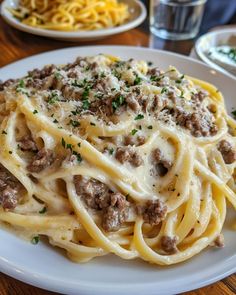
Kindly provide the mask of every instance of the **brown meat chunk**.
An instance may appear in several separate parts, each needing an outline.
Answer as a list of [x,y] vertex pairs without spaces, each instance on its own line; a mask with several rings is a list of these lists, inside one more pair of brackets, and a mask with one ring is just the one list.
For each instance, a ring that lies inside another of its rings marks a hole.
[[152,155],[153,165],[154,163],[157,175],[161,176],[165,176],[168,172],[171,167],[172,167],[172,163],[164,158],[164,157],[160,149],[159,148],[155,148],[157,149],[153,150]]
[[192,100],[201,102],[208,96],[208,92],[203,90],[201,90],[197,93],[192,95]]
[[141,157],[136,151],[129,147],[118,147],[116,151],[115,157],[119,162],[123,164],[126,162],[128,162],[135,167],[138,167],[143,164],[143,160]]
[[131,94],[126,97],[126,101],[127,105],[132,111],[137,112],[139,111],[141,107],[140,106],[138,102],[135,97]]
[[22,188],[22,186],[20,182],[6,169],[1,165],[0,166],[0,202],[4,210],[5,209],[14,209],[16,206],[20,198],[19,193]]
[[236,159],[236,152],[233,148],[231,144],[227,141],[226,140],[222,140],[218,145],[218,149],[221,153],[225,163],[228,164],[232,164]]
[[86,179],[85,177],[79,176],[74,176],[74,181],[76,189],[77,194],[82,196],[87,206],[93,209],[97,209],[97,210],[105,208],[109,206],[110,198],[110,191],[108,187],[106,185],[95,179]]
[[34,156],[32,160],[27,167],[28,171],[32,172],[33,173],[38,173],[50,166],[54,161],[54,156],[53,151],[44,148],[40,150],[39,149],[38,153]]
[[18,80],[11,79],[9,79],[4,82],[0,82],[0,91],[3,91],[5,87],[7,87],[16,82]]
[[124,145],[128,146],[129,145],[139,146],[144,144],[146,139],[145,136],[141,136],[141,135],[136,137],[131,135],[128,135],[124,137]]
[[33,71],[29,71],[28,74],[28,75],[34,79],[40,79],[40,80],[45,78],[51,75],[53,71],[56,67],[55,65],[48,65],[50,66],[45,66],[44,68],[40,70],[41,69],[34,69]]
[[77,194],[80,195],[85,202],[88,207],[97,210],[102,211],[102,226],[105,231],[117,231],[123,223],[127,220],[129,211],[129,204],[124,196],[120,193],[115,193],[110,190],[106,185],[95,179],[87,179],[84,177],[78,175],[74,177],[74,181]]
[[18,191],[16,189],[12,188],[8,185],[7,185],[5,189],[1,192],[0,193],[0,202],[4,210],[5,209],[14,209],[16,206],[18,202]]
[[223,248],[225,246],[224,242],[224,238],[223,234],[219,234],[221,235],[218,235],[214,242],[214,246],[219,248]]
[[188,113],[180,108],[177,108],[175,114],[176,123],[179,125],[184,127],[190,130],[191,134],[196,137],[203,136],[212,136],[216,134],[218,130],[217,126],[212,122],[212,117],[209,116],[202,112],[197,111],[199,112]]
[[162,236],[161,241],[161,248],[168,254],[174,254],[178,251],[176,245],[177,240],[176,237],[164,236]]
[[19,146],[22,151],[37,151],[38,149],[36,144],[31,137],[32,136],[26,136],[22,138],[19,142]]
[[151,201],[149,200],[143,210],[143,217],[144,221],[152,225],[156,225],[160,223],[166,216],[167,212],[167,206],[163,204],[164,203],[159,200],[154,200],[156,201],[151,200]]
[[119,193],[112,193],[110,197],[111,203],[111,205],[104,210],[104,213],[102,219],[102,226],[105,231],[110,231],[108,232],[114,231],[118,231],[121,226],[127,219],[129,214],[128,203],[123,195]]
[[154,67],[156,68],[149,69],[147,73],[149,75],[153,76],[157,76],[157,77],[161,75],[163,73],[158,67]]

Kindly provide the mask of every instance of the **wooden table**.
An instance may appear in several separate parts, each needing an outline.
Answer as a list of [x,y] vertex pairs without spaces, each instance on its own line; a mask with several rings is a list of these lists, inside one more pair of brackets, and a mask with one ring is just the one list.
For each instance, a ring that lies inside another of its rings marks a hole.
[[[25,57],[42,52],[59,48],[86,45],[126,45],[152,47],[162,49],[173,51],[188,55],[193,45],[193,41],[188,41],[174,42],[161,40],[150,35],[148,29],[148,24],[144,23],[142,27],[99,41],[88,43],[69,43],[51,40],[44,38],[30,35],[11,28],[0,19],[0,67]],[[20,295],[18,294],[26,295],[30,294],[39,295],[45,294],[43,295],[56,294],[54,293],[45,291],[25,284],[9,277],[1,273],[0,278],[0,295]],[[185,295],[223,295],[221,294],[230,295],[236,294],[236,275],[232,275],[232,276],[210,286],[194,291],[185,293]]]

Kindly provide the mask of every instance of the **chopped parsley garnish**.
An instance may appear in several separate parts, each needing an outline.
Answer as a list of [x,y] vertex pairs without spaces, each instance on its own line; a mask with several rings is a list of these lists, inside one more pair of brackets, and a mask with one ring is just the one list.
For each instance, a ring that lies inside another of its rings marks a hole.
[[9,154],[12,154],[14,152],[10,151],[9,150]]
[[63,145],[64,149],[66,147],[66,143],[63,137],[61,140],[62,147]]
[[166,93],[168,91],[167,87],[163,87],[161,91],[161,94]]
[[48,101],[49,104],[53,104],[57,102],[58,100],[59,102],[59,97],[57,93],[53,92],[51,92],[53,93],[49,96]]
[[35,236],[31,239],[31,243],[35,245],[39,243],[39,236]]
[[91,86],[87,85],[84,89],[84,90],[82,94],[82,99],[84,99],[84,100],[88,98],[90,89],[91,89]]
[[76,115],[80,113],[78,109],[74,110],[76,111],[71,111],[72,116],[73,115]]
[[3,129],[2,134],[7,135],[7,132],[4,130]]
[[150,81],[155,81],[156,82],[160,81],[163,77],[164,76],[158,76],[160,77],[153,75],[150,77]]
[[18,87],[22,88],[26,87],[25,86],[24,80],[20,80],[18,86]]
[[104,72],[103,71],[100,75],[101,78],[105,78],[106,76]]
[[116,99],[112,101],[112,107],[114,111],[120,107],[120,106],[124,105],[125,101],[125,100],[124,96],[121,95],[116,98]]
[[58,123],[60,122],[56,119],[54,119],[53,123]]
[[[61,141],[62,146],[66,149],[69,149],[72,153],[72,154],[76,156],[77,158],[78,163],[81,163],[82,159],[81,155],[77,152],[73,150],[73,146],[74,147],[72,144],[68,143],[65,143],[67,142],[63,139],[65,138],[62,138]],[[80,143],[78,143],[79,148],[80,147]]]
[[73,126],[74,127],[79,127],[80,126],[80,122],[74,120],[70,120],[69,124]]
[[73,145],[71,144],[66,144],[66,149],[68,149],[72,151]]
[[86,99],[82,101],[83,105],[82,103],[82,109],[84,110],[88,110],[90,106],[90,101],[89,103],[88,99]]
[[149,61],[147,62],[148,66],[152,66],[153,64],[153,62]]
[[80,147],[81,147],[81,143],[78,143],[77,146]]
[[184,80],[185,75],[183,74],[180,78],[175,81],[177,84],[183,83],[182,82],[183,78]]
[[91,127],[92,126],[96,126],[96,124],[92,122],[90,122]]
[[142,80],[142,78],[138,76],[137,75],[134,81],[134,85],[138,85],[141,84]]
[[46,206],[42,208],[39,212],[40,214],[44,214],[47,210]]
[[154,126],[150,125],[146,128],[151,129],[153,129],[153,127]]
[[73,151],[72,154],[76,156],[78,164],[79,163],[83,162],[82,161],[82,158],[79,152],[78,154],[76,151]]
[[184,96],[184,91],[182,89],[180,96],[180,98],[184,98],[184,97],[183,94]]
[[109,149],[109,154],[112,155],[114,153],[114,149],[112,148]]
[[58,78],[58,80],[62,78],[62,74],[59,72],[55,72],[54,75],[56,78],[57,80]]
[[16,91],[19,92],[24,93],[22,94],[27,94],[27,92],[25,88],[25,84],[24,80],[20,80],[17,86]]
[[137,129],[133,129],[131,132],[132,135],[134,135],[139,131]]
[[35,109],[33,112],[33,114],[37,114],[39,112]]
[[233,115],[234,119],[236,119],[236,110],[235,110],[230,113]]
[[140,120],[144,118],[144,115],[140,114],[138,114],[135,118],[134,120]]
[[72,86],[81,88],[85,86],[85,85],[80,82],[76,80],[75,79],[73,83],[72,81],[72,85],[71,83]]

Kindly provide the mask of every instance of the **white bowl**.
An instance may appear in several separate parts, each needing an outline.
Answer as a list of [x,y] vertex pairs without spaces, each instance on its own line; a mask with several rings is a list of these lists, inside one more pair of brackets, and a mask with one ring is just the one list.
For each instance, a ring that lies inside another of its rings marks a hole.
[[[77,264],[70,261],[64,256],[62,251],[57,251],[53,247],[41,242],[37,245],[33,245],[0,228],[0,271],[32,285],[58,292],[75,295],[142,295],[146,294],[153,295],[174,294],[198,288],[221,279],[236,271],[236,252],[235,241],[236,233],[232,226],[235,221],[235,212],[231,215],[227,213],[227,220],[224,226],[225,247],[221,249],[215,249],[209,248],[187,261],[177,265],[161,267],[144,262],[139,259],[126,261],[112,255],[97,258],[86,264]],[[183,73],[196,77],[214,84],[224,95],[229,113],[236,105],[234,97],[236,92],[236,84],[234,79],[212,69],[203,63],[174,53],[141,48],[117,46],[90,46],[64,49],[45,53],[27,58],[0,69],[0,80],[20,77],[27,74],[28,69],[40,68],[49,63],[63,64],[74,61],[77,56],[95,55],[100,53],[116,55],[126,60],[130,58],[141,60],[148,60],[163,69],[167,69],[169,65],[175,66]]]
[[4,20],[10,25],[15,28],[28,33],[55,39],[67,41],[88,41],[100,39],[113,35],[127,31],[136,27],[142,23],[145,19],[147,15],[146,9],[144,5],[141,1],[137,0],[121,0],[121,2],[125,3],[129,6],[129,10],[131,17],[127,22],[122,25],[116,27],[98,30],[88,31],[78,31],[70,32],[50,30],[43,29],[31,27],[22,23],[12,15],[8,9],[9,7],[13,8],[17,8],[18,0],[4,0],[1,6],[1,14]]
[[232,66],[225,64],[225,66],[222,62],[222,66],[221,66],[210,59],[208,53],[210,49],[217,46],[226,45],[230,45],[236,47],[236,28],[231,28],[233,29],[223,29],[211,32],[208,33],[200,37],[197,41],[195,45],[195,49],[196,53],[200,59],[215,69],[223,72],[235,77],[236,69],[236,65],[230,65]]

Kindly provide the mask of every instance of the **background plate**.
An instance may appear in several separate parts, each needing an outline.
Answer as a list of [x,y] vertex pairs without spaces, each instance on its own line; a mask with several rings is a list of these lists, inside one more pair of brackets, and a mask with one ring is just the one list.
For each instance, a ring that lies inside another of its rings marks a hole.
[[37,28],[31,27],[27,25],[23,24],[10,13],[8,9],[10,7],[16,8],[19,0],[4,0],[1,6],[1,14],[4,19],[7,23],[13,27],[22,31],[37,35],[65,41],[88,41],[105,38],[105,37],[127,31],[136,27],[142,23],[146,17],[147,13],[144,5],[141,1],[137,0],[121,0],[121,2],[128,4],[130,13],[130,19],[123,24],[119,26],[111,28],[104,29],[91,31],[80,31],[68,32],[62,31],[48,30]]

